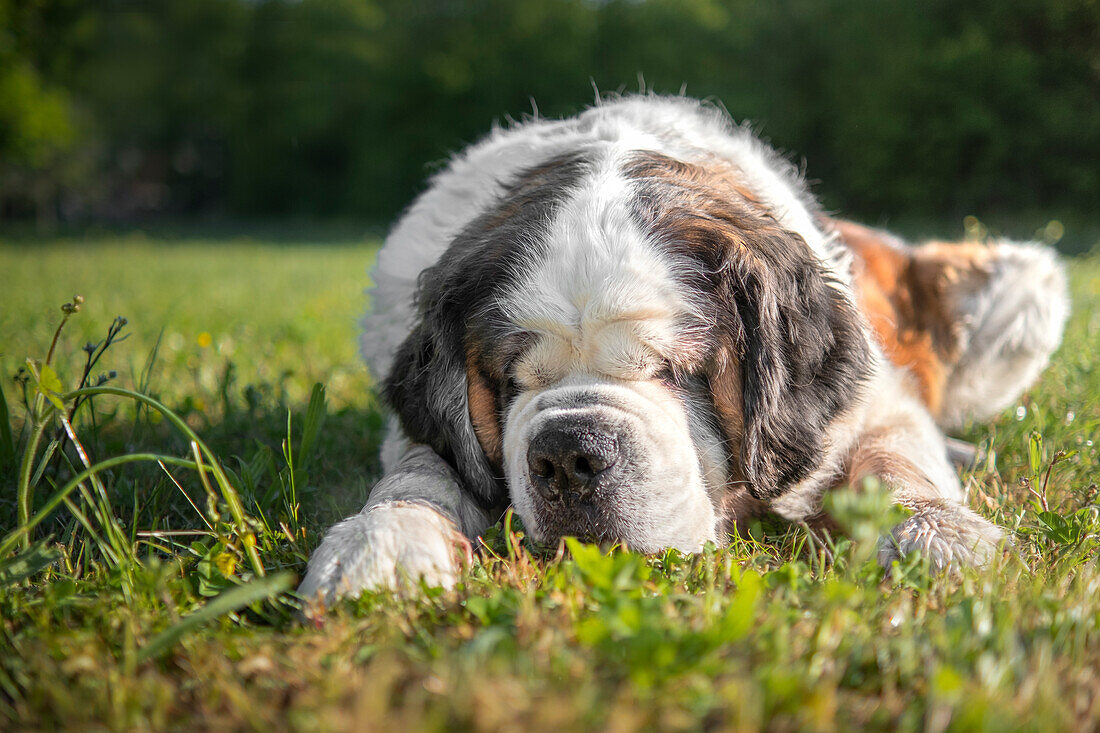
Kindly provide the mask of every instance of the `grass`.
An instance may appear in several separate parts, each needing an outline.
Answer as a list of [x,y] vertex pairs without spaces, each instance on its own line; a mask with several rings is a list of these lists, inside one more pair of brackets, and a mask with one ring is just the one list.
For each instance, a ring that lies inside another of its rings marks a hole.
[[[1100,726],[1100,522],[1096,487],[1100,428],[1100,258],[1072,261],[1074,312],[1063,347],[1038,385],[999,418],[966,431],[996,462],[965,476],[974,508],[1014,531],[1017,551],[986,572],[936,578],[912,559],[886,579],[868,558],[881,527],[882,497],[874,492],[839,497],[834,508],[850,534],[831,543],[832,561],[802,530],[767,521],[753,526],[753,537],[697,556],[609,554],[579,544],[556,556],[531,555],[517,522],[494,529],[456,592],[427,591],[416,599],[369,593],[334,610],[320,628],[297,623],[290,588],[327,525],[362,506],[376,473],[382,419],[354,350],[361,289],[375,243],[363,238],[312,243],[103,235],[89,238],[0,242],[0,381],[15,427],[7,462],[0,466],[0,539],[17,526],[17,464],[29,436],[28,410],[56,419],[49,397],[75,389],[83,371],[85,341],[99,342],[119,313],[129,321],[91,373],[118,372],[75,417],[74,433],[91,461],[151,452],[176,462],[129,462],[83,483],[32,534],[31,549],[0,554],[0,730],[163,729],[355,730],[408,727],[428,729],[679,729],[1086,730]],[[34,466],[35,511],[83,467],[71,444],[41,458],[62,435],[50,421]],[[59,385],[36,394],[33,379],[10,380],[28,356],[43,360],[65,303],[77,292],[86,299],[64,328],[52,363]],[[183,425],[126,395],[126,388],[153,395]],[[201,481],[189,430],[209,445]],[[247,516],[239,523],[229,509],[235,497]],[[265,577],[247,562],[251,542]],[[215,463],[226,469],[224,486],[211,470]]]

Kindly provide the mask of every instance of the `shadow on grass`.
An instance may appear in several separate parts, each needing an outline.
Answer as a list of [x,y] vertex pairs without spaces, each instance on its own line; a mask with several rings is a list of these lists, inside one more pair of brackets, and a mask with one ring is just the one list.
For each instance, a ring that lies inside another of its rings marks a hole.
[[[258,520],[258,534],[269,550],[264,563],[303,572],[304,557],[315,547],[322,532],[338,520],[361,510],[380,471],[378,453],[385,427],[383,411],[375,407],[326,409],[322,426],[306,456],[301,455],[306,406],[289,404],[283,391],[272,385],[248,385],[235,396],[206,412],[189,403],[167,405],[194,429],[228,472],[248,515]],[[99,476],[113,513],[132,538],[157,536],[161,550],[171,546],[183,554],[192,540],[201,539],[228,512],[206,490],[195,471],[146,463],[133,463]],[[92,462],[120,455],[147,452],[190,458],[192,449],[186,438],[156,414],[121,400],[100,397],[80,409],[76,423],[80,447]],[[49,430],[34,465],[43,464],[36,485],[35,509],[82,468],[80,453],[61,431]],[[35,538],[51,537],[65,545],[95,547],[71,510],[63,505],[36,529]],[[0,526],[17,527],[17,511],[12,490],[0,504]],[[0,467],[0,482],[15,486],[16,465]],[[95,517],[94,501],[73,495],[86,516]],[[17,460],[26,441],[16,426]],[[24,410],[6,389],[14,414]]]

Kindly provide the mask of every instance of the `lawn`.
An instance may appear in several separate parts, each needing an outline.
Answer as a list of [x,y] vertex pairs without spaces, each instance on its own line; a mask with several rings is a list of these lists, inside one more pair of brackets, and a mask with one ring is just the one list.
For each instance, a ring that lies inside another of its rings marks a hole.
[[[15,432],[0,435],[0,580],[0,730],[69,730],[672,729],[1086,730],[1100,728],[1100,471],[1100,257],[1071,261],[1074,310],[1064,344],[1039,384],[994,422],[970,426],[962,437],[979,444],[988,462],[964,475],[973,507],[1014,532],[1015,550],[986,571],[939,578],[912,558],[887,578],[869,558],[882,526],[883,497],[875,492],[840,495],[832,508],[849,535],[825,542],[773,520],[754,524],[751,538],[692,557],[673,552],[649,557],[576,545],[556,554],[531,554],[517,520],[492,530],[457,590],[410,598],[374,593],[340,604],[320,626],[297,622],[292,589],[326,526],[362,505],[375,477],[383,420],[356,351],[356,321],[366,305],[361,293],[378,240],[356,235],[317,241],[101,234],[48,240],[0,238],[0,381]],[[90,462],[149,453],[163,458],[114,466],[68,494],[24,542],[2,542],[18,525],[19,466],[31,432],[26,403],[49,420],[28,475],[37,512],[83,468],[53,416],[51,401],[34,393],[35,376],[13,377],[29,356],[44,361],[63,310],[75,293],[85,299],[63,328],[48,372],[35,367],[51,398],[77,388],[87,354],[121,314],[128,321],[91,371],[91,383],[151,395],[156,405],[124,393],[96,395],[74,414],[75,435]],[[193,431],[202,465],[223,470],[194,471]]]

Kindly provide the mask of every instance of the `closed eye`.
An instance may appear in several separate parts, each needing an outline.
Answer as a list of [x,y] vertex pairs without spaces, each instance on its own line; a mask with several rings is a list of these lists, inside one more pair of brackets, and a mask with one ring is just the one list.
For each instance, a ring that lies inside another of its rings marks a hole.
[[514,375],[516,364],[526,353],[536,340],[536,335],[527,331],[512,333],[505,337],[500,344],[499,351],[503,374]]
[[505,382],[502,395],[506,403],[510,403],[520,394],[520,387],[514,376],[510,375]]
[[669,386],[678,386],[679,382],[679,376],[676,371],[670,363],[664,362],[653,376],[653,379],[660,381]]

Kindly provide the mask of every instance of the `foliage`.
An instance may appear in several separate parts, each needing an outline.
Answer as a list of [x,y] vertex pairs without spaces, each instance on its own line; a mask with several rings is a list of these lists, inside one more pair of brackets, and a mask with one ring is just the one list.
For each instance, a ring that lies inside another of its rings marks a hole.
[[[8,108],[51,120],[50,146],[65,140],[62,109],[76,105],[86,117],[85,136],[68,157],[95,161],[51,190],[70,218],[178,213],[341,215],[386,222],[420,190],[425,173],[452,152],[485,134],[494,120],[576,112],[600,92],[640,88],[714,98],[739,119],[751,120],[780,148],[801,157],[829,209],[867,220],[952,220],[976,212],[986,218],[1006,217],[1014,235],[1027,235],[1050,219],[1092,225],[1100,171],[1094,163],[1100,150],[1100,6],[1088,0],[984,0],[980,2],[875,0],[609,0],[467,0],[411,3],[404,0],[173,0],[144,4],[39,0],[0,20],[16,43],[19,62],[0,78],[31,74],[36,81]],[[1082,252],[1096,240],[1071,226],[1067,247]],[[0,140],[0,170],[13,167],[4,146]],[[36,165],[44,178],[58,182],[58,174]],[[15,127],[29,136],[34,126],[24,121]],[[22,194],[8,188],[9,204]]]
[[19,32],[25,24],[25,10],[11,0],[0,0],[0,220],[10,213],[20,214],[19,206],[25,204],[42,204],[56,195],[73,167],[62,158],[72,153],[77,142],[76,115],[70,91],[47,79],[34,64]]
[[[15,460],[0,465],[0,622],[0,729],[176,729],[362,730],[381,724],[419,729],[667,729],[1087,730],[1100,725],[1100,506],[1097,495],[1100,322],[1100,261],[1081,259],[1071,267],[1075,308],[1063,348],[1040,383],[999,419],[967,430],[987,460],[964,476],[973,507],[1014,532],[1015,549],[986,571],[939,577],[913,557],[884,574],[873,562],[874,543],[893,519],[874,486],[832,496],[829,509],[848,533],[831,539],[771,520],[750,523],[745,536],[692,557],[673,550],[649,557],[569,542],[550,552],[528,550],[519,521],[511,515],[486,534],[476,559],[452,593],[424,587],[417,598],[370,592],[333,610],[320,628],[300,625],[289,588],[326,525],[363,505],[384,423],[353,360],[358,279],[374,247],[177,238],[169,243],[107,236],[96,240],[0,246],[0,270],[18,275],[0,295],[0,371],[10,376],[28,354],[44,354],[56,329],[56,301],[78,289],[86,295],[33,377],[3,384],[12,457],[26,455],[37,419],[67,417],[82,451],[72,443],[37,452],[35,512],[81,473],[84,456],[101,467],[87,495],[76,490],[38,525],[27,550],[12,550],[11,529],[19,525]],[[219,488],[205,486],[196,470],[190,431],[199,433],[243,506],[267,578],[255,579],[233,531]],[[73,385],[98,382],[99,369],[118,372],[106,389],[69,418]],[[131,319],[107,348],[101,331],[123,303]],[[138,394],[153,394],[164,411],[148,410]],[[160,454],[163,465],[136,461],[147,454]]]

